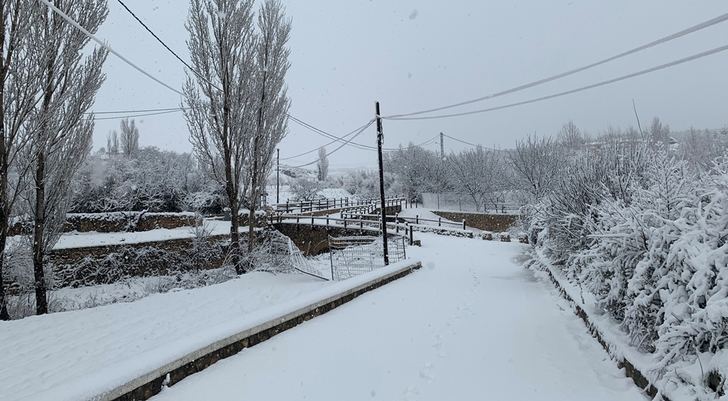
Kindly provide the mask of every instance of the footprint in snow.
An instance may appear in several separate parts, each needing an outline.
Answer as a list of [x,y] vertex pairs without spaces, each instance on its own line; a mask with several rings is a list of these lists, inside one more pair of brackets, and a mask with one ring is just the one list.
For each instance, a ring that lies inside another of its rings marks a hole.
[[431,382],[434,378],[431,371],[433,366],[432,364],[428,362],[420,372],[420,377],[428,382]]

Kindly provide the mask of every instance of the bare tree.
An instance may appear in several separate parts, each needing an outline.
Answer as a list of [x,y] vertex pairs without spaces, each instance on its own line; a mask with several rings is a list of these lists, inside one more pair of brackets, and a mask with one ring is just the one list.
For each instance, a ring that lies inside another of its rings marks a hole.
[[107,153],[110,155],[117,155],[119,152],[119,139],[117,131],[112,131],[107,135]]
[[476,211],[480,211],[483,206],[488,202],[493,202],[494,196],[501,188],[499,180],[501,176],[502,162],[496,151],[490,150],[486,150],[479,146],[475,149],[465,151],[458,154],[451,155],[448,159],[451,168],[455,190],[470,197],[473,201],[476,207]]
[[319,181],[310,179],[306,177],[302,177],[292,181],[290,187],[291,192],[293,193],[297,200],[302,201],[310,201],[316,199],[320,190],[322,189],[321,183]]
[[244,273],[238,262],[239,248],[239,222],[240,200],[245,195],[245,165],[251,151],[250,141],[253,131],[256,105],[255,92],[255,63],[256,39],[253,24],[253,0],[191,0],[189,15],[186,25],[189,35],[188,45],[196,75],[188,76],[184,89],[184,98],[189,108],[184,111],[195,155],[205,171],[224,188],[231,213],[231,252],[237,272]]
[[41,56],[39,42],[33,38],[31,29],[35,27],[37,22],[36,4],[23,0],[0,1],[2,17],[0,21],[0,320],[6,320],[10,318],[7,310],[3,282],[3,270],[5,255],[5,250],[10,218],[19,195],[23,187],[23,179],[29,166],[21,157],[25,150],[30,134],[27,123],[39,101],[40,73],[36,60]]
[[318,152],[319,159],[317,165],[317,177],[319,181],[325,181],[328,175],[328,168],[329,164],[327,154],[325,147],[321,147]]
[[257,103],[257,116],[252,145],[253,150],[249,164],[250,182],[248,193],[249,220],[248,251],[252,252],[255,240],[255,210],[266,178],[270,172],[276,147],[287,133],[287,119],[290,103],[285,84],[285,77],[289,67],[289,51],[287,44],[290,36],[291,24],[285,17],[284,7],[279,0],[266,0],[261,7],[258,17],[258,38],[256,42],[255,84]]
[[539,198],[551,190],[554,183],[558,176],[560,165],[563,161],[562,152],[558,144],[550,138],[539,138],[530,136],[524,140],[516,142],[516,149],[510,152],[510,157],[512,165],[526,188],[534,197]]
[[579,148],[585,143],[585,139],[582,133],[572,120],[568,122],[569,123],[564,124],[559,133],[559,141],[567,147],[573,149]]
[[[33,133],[30,137],[29,158],[32,162],[31,174],[34,185],[23,195],[26,210],[33,220],[33,260],[37,314],[48,313],[44,267],[44,257],[60,237],[69,203],[72,178],[90,150],[94,123],[85,113],[92,107],[97,92],[104,80],[102,69],[107,53],[105,49],[97,48],[88,56],[82,58],[82,52],[90,39],[55,13],[49,8],[42,7],[39,11],[40,21],[35,39],[44,44],[44,56],[36,60],[42,69],[42,100],[37,107],[31,122]],[[75,20],[80,21],[88,31],[95,32],[105,19],[108,11],[105,0],[55,1],[55,6]]]
[[652,121],[649,131],[649,135],[651,140],[657,142],[665,142],[669,140],[670,130],[669,125],[663,124],[659,118],[655,117]]
[[436,153],[410,143],[407,147],[401,147],[394,151],[385,154],[385,170],[393,172],[397,178],[397,182],[405,196],[412,202],[421,198],[422,193],[427,191],[442,192],[450,189],[449,183],[450,179],[447,162]]
[[119,141],[121,150],[126,157],[133,157],[139,150],[139,130],[135,123],[135,119],[125,119],[121,120],[120,127],[120,136]]

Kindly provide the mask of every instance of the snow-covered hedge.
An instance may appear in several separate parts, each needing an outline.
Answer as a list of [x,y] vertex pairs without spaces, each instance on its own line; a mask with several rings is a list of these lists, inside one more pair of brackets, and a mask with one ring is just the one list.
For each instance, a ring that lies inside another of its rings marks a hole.
[[629,157],[616,156],[599,167],[582,159],[572,163],[571,173],[555,194],[547,197],[531,209],[528,217],[530,238],[542,255],[578,287],[594,296],[597,306],[611,317],[629,337],[632,346],[655,357],[657,362],[650,373],[652,381],[669,386],[678,383],[694,386],[697,399],[709,399],[728,390],[724,380],[728,375],[728,159],[721,160],[710,174],[699,176],[666,150],[630,149]]

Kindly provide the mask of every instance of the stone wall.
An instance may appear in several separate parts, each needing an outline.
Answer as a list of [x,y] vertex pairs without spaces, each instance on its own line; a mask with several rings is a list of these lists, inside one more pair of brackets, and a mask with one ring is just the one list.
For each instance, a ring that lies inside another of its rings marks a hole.
[[226,254],[229,235],[219,235],[201,239],[192,238],[118,245],[61,249],[52,251],[49,256],[49,262],[52,267],[54,287],[77,287],[111,283],[130,277],[142,277],[170,275],[186,271],[215,269],[222,265]]
[[378,235],[378,232],[366,228],[360,229],[356,226],[347,228],[318,225],[314,225],[287,223],[275,223],[273,226],[280,232],[289,237],[305,256],[313,256],[328,252],[328,237],[352,236],[359,235]]
[[[223,265],[229,246],[229,234],[208,237],[203,239],[191,238],[129,244],[109,245],[90,247],[59,249],[53,250],[48,256],[48,265],[52,273],[52,288],[79,287],[112,283],[131,277],[167,276],[185,272],[216,269]],[[12,277],[7,273],[3,278],[7,294],[13,295],[30,290],[32,283],[28,278]],[[266,231],[259,231],[256,236],[258,241],[263,241],[269,237]],[[247,249],[246,235],[241,235],[241,249]]]
[[457,212],[434,211],[432,212],[446,219],[457,222],[465,221],[467,227],[471,227],[493,232],[501,232],[506,231],[515,224],[519,217],[518,215],[502,214],[487,214],[479,213]]
[[[64,232],[120,232],[147,231],[161,228],[170,229],[188,226],[195,226],[197,216],[193,213],[152,213],[130,212],[112,212],[108,213],[68,214],[64,227]],[[9,236],[27,234],[32,233],[32,221],[18,221],[9,228]]]

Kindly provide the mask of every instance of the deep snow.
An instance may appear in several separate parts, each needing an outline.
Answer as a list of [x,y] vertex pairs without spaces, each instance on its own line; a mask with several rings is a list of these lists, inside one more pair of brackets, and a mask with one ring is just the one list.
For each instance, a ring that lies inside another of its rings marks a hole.
[[642,401],[646,399],[590,336],[583,325],[568,309],[550,284],[542,281],[520,266],[524,245],[421,234],[423,248],[409,248],[409,254],[423,261],[424,269],[362,296],[347,304],[221,362],[163,391],[154,401],[219,400],[509,400],[599,400]]
[[301,275],[274,275],[267,273],[251,273],[221,284],[190,290],[152,295],[135,302],[115,304],[96,308],[32,317],[0,324],[0,400],[75,400],[96,393],[95,389],[108,389],[109,384],[118,385],[129,379],[168,362],[170,358],[178,357],[214,342],[226,330],[236,330],[235,325],[243,325],[263,309],[305,296],[323,287],[327,283]]
[[[113,232],[109,233],[87,232],[80,233],[76,232],[66,233],[61,236],[54,249],[62,249],[111,245],[130,244],[159,241],[193,238],[196,236],[194,227],[180,227],[172,229],[155,229],[146,231],[130,232]],[[203,225],[208,235],[222,235],[230,233],[230,222],[221,220],[209,219],[205,219]],[[247,232],[248,226],[238,228],[240,232]]]

